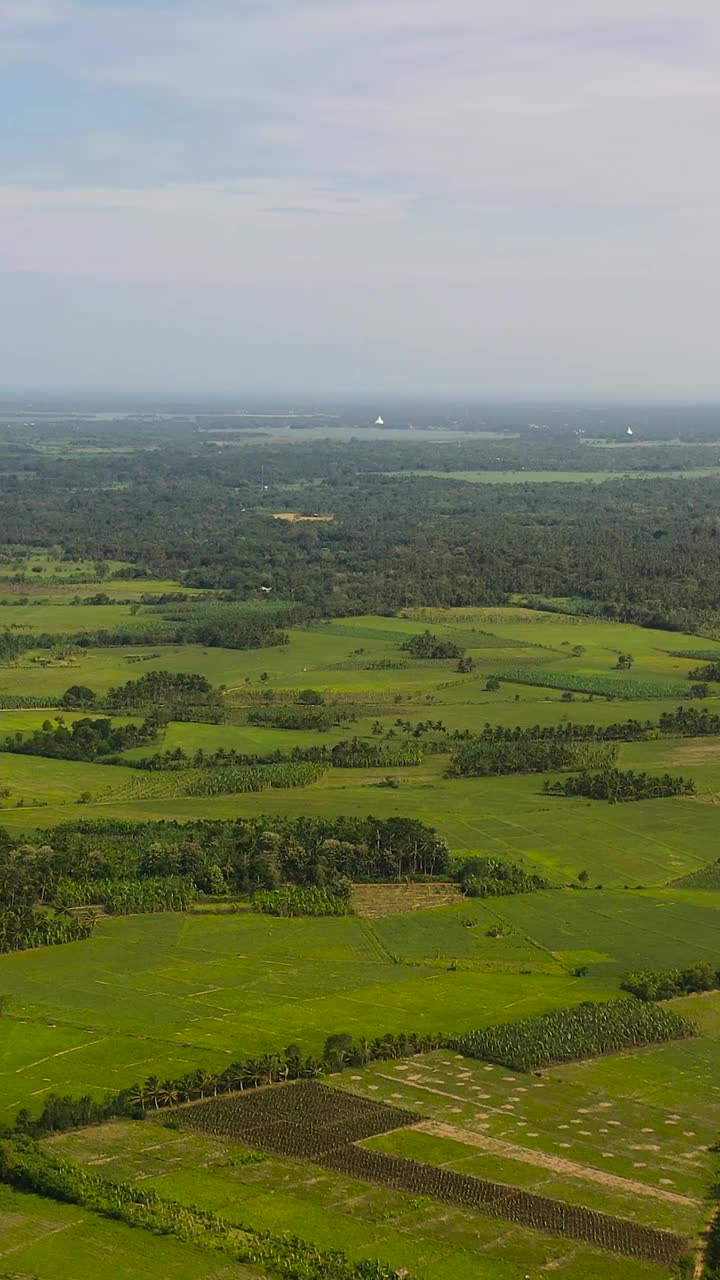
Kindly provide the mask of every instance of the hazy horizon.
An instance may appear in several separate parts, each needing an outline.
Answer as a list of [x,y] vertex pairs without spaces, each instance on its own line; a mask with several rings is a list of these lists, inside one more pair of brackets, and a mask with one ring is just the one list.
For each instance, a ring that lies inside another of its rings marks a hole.
[[442,8],[428,0],[270,0],[242,5],[218,0],[0,0],[0,294],[0,394],[100,394],[310,398],[406,396],[513,401],[708,403],[720,401],[715,308],[720,279],[716,232],[720,187],[716,156],[720,117],[720,10],[708,0],[531,0],[447,0]]

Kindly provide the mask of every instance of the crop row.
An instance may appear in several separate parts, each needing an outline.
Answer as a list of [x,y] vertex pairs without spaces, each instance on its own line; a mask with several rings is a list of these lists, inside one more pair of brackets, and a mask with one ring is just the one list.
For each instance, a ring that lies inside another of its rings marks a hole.
[[416,1114],[382,1103],[367,1099],[311,1081],[301,1081],[245,1096],[230,1096],[209,1099],[185,1108],[177,1114],[185,1126],[218,1137],[229,1137],[280,1155],[312,1159],[350,1143],[417,1122]]
[[276,788],[304,787],[318,780],[326,770],[321,765],[303,762],[254,766],[231,766],[193,771],[196,776],[182,789],[187,796],[206,796],[220,794],[263,791],[271,787]]
[[513,1223],[576,1240],[626,1256],[668,1265],[677,1263],[687,1248],[687,1241],[674,1233],[659,1230],[583,1207],[572,1205],[514,1187],[459,1173],[446,1168],[355,1146],[347,1146],[322,1158],[323,1165],[346,1175],[380,1183],[398,1190],[472,1208]]
[[515,1070],[530,1071],[560,1063],[688,1037],[695,1033],[692,1024],[670,1010],[633,999],[622,999],[604,1003],[583,1003],[575,1007],[467,1033],[454,1042],[454,1046],[467,1056],[504,1065]]
[[501,673],[501,679],[511,682],[562,689],[582,693],[616,696],[621,698],[682,697],[688,696],[688,685],[677,681],[658,681],[619,677],[610,675],[573,673],[555,669],[545,669],[530,666],[511,669]]
[[618,748],[614,743],[589,741],[575,742],[552,740],[493,741],[486,738],[476,738],[459,746],[453,753],[449,770],[449,776],[482,776],[597,768],[606,770],[617,762]]
[[313,916],[322,917],[338,917],[353,914],[353,909],[348,896],[344,896],[323,887],[311,886],[283,885],[276,889],[259,890],[253,895],[252,904],[256,911],[278,917]]

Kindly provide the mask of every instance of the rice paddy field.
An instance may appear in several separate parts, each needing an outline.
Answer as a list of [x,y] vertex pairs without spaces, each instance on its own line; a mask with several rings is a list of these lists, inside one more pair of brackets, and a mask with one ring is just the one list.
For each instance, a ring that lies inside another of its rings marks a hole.
[[[117,766],[0,753],[0,826],[30,842],[45,842],[53,825],[78,818],[173,819],[293,816],[399,816],[420,818],[442,834],[456,859],[475,853],[516,861],[550,885],[539,893],[484,899],[375,918],[286,919],[216,910],[100,919],[90,940],[0,956],[0,994],[10,1001],[0,1021],[0,1122],[26,1106],[34,1114],[51,1092],[100,1096],[151,1076],[166,1078],[295,1045],[316,1055],[332,1033],[368,1038],[407,1030],[454,1034],[617,994],[629,970],[720,961],[720,890],[673,884],[717,860],[720,747],[716,738],[661,738],[619,745],[619,768],[692,777],[696,796],[617,804],[544,795],[544,775],[465,778],[447,777],[453,731],[477,733],[486,725],[610,724],[631,718],[654,723],[688,691],[688,672],[720,651],[720,641],[537,610],[506,608],[409,611],[398,617],[361,616],[291,629],[288,645],[252,650],[163,645],[31,651],[0,669],[0,695],[41,697],[47,707],[0,711],[0,740],[79,716],[57,706],[68,685],[85,684],[97,694],[152,671],[194,672],[225,688],[223,723],[169,722],[159,743],[134,750]],[[365,1148],[501,1183],[697,1241],[716,1171],[710,1149],[720,1136],[720,996],[708,995],[674,1002],[699,1028],[691,1040],[552,1068],[528,1077],[446,1052],[347,1070],[332,1085],[412,1111],[418,1123],[362,1141]],[[641,1280],[672,1275],[668,1268],[304,1162],[264,1152],[259,1158],[232,1140],[125,1121],[48,1140],[55,1152],[257,1229],[291,1232],[356,1259],[378,1257],[417,1280],[534,1280],[556,1271],[567,1280]],[[5,1188],[0,1190],[0,1275],[72,1280],[104,1270],[111,1277],[265,1280],[263,1275],[189,1246]],[[261,754],[359,739],[401,741],[428,720],[435,747],[418,766],[330,770],[307,787],[215,796],[185,795],[188,771],[154,774],[130,766],[157,749]],[[175,585],[127,579],[77,585],[84,566],[68,568],[66,585],[50,559],[40,560],[49,584],[0,581],[0,628],[65,634],[148,620],[153,606],[122,603]],[[290,704],[307,687],[355,716],[324,731],[257,726],[248,718],[256,704]],[[474,663],[468,674],[452,659],[418,659],[401,646],[427,630],[458,645]],[[720,714],[720,684],[711,684],[701,707]],[[111,606],[69,603],[107,589]],[[630,669],[618,668],[620,654],[631,654]],[[18,590],[28,603],[8,603]]]
[[629,1280],[645,1280],[662,1273],[652,1264],[614,1257],[578,1244],[459,1208],[348,1177],[300,1160],[253,1152],[237,1142],[218,1140],[194,1133],[168,1131],[148,1123],[139,1125],[116,1124],[50,1141],[53,1150],[87,1165],[101,1164],[106,1176],[130,1181],[140,1179],[164,1196],[219,1212],[229,1221],[240,1221],[259,1229],[294,1232],[326,1248],[338,1247],[355,1260],[378,1257],[402,1273],[448,1280],[518,1280],[529,1273],[540,1276],[547,1267],[575,1280],[591,1275],[602,1280],[621,1274]]
[[217,1259],[188,1245],[135,1230],[121,1223],[103,1219],[74,1205],[65,1205],[42,1197],[0,1186],[0,1267],[6,1268],[0,1274],[10,1280],[78,1280],[102,1274],[116,1280],[135,1280],[141,1275],[150,1280],[218,1280],[221,1273],[224,1280],[265,1280],[262,1272],[231,1264],[218,1273]]
[[53,949],[50,972],[45,951],[17,952],[0,959],[0,987],[10,1000],[0,1039],[0,1119],[22,1105],[36,1106],[53,1089],[80,1094],[124,1087],[152,1073],[181,1074],[197,1065],[223,1067],[236,1053],[261,1054],[294,1042],[314,1054],[338,1027],[360,1037],[412,1029],[455,1031],[614,993],[616,983],[601,976],[576,979],[563,964],[539,962],[535,973],[519,960],[500,973],[491,965],[484,979],[478,971],[436,965],[432,943],[420,963],[396,963],[370,922],[355,918],[286,920],[244,913],[236,915],[168,914],[99,920],[92,938]]

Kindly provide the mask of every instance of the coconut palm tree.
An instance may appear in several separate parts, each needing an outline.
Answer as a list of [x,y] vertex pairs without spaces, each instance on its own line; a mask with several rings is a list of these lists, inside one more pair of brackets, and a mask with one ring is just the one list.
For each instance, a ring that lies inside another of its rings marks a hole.
[[139,1106],[144,1112],[148,1104],[149,1095],[145,1084],[137,1084],[131,1088],[129,1095],[129,1099],[132,1105]]
[[148,1104],[152,1103],[157,1110],[159,1107],[159,1100],[161,1089],[158,1077],[154,1076],[149,1076],[144,1083],[144,1088],[147,1094],[148,1100]]
[[171,1079],[166,1079],[161,1084],[158,1095],[160,1105],[165,1106],[171,1106],[176,1105],[179,1099],[179,1091],[177,1082]]

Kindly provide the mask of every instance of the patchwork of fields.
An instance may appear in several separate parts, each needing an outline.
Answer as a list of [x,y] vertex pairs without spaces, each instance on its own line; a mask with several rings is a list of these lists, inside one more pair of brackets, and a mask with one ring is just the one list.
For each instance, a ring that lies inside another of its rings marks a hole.
[[[34,1115],[52,1092],[101,1097],[145,1079],[221,1070],[234,1058],[282,1052],[288,1044],[318,1056],[328,1036],[374,1037],[406,1031],[454,1034],[617,994],[629,970],[720,962],[720,889],[674,887],[673,882],[716,861],[720,738],[657,737],[619,744],[618,768],[684,774],[695,782],[696,796],[621,804],[544,795],[542,774],[449,778],[453,734],[479,733],[486,723],[507,728],[658,720],[690,690],[689,672],[720,648],[712,639],[512,607],[411,611],[397,617],[350,617],[290,630],[288,645],[246,650],[174,644],[30,650],[0,669],[0,697],[33,693],[48,708],[0,710],[0,740],[80,717],[57,706],[68,685],[86,685],[100,700],[109,688],[153,671],[192,672],[224,687],[223,722],[168,721],[157,743],[128,750],[117,765],[0,752],[1,827],[35,845],[51,839],[50,828],[77,819],[266,818],[360,816],[418,818],[444,836],[456,861],[469,853],[515,861],[551,886],[533,894],[472,899],[409,914],[290,919],[218,910],[100,919],[90,939],[0,957],[0,994],[10,1002],[0,1021],[0,1120],[9,1120],[24,1106]],[[697,1243],[717,1169],[711,1149],[720,1136],[720,997],[705,995],[674,1002],[699,1028],[690,1040],[554,1068],[527,1077],[442,1050],[416,1059],[346,1069],[331,1085],[411,1112],[417,1123],[359,1140],[362,1149],[489,1181]],[[47,1147],[104,1173],[256,1230],[290,1232],[356,1260],[379,1258],[414,1280],[523,1280],[555,1272],[569,1280],[642,1280],[672,1274],[667,1267],[452,1203],[277,1153],[251,1151],[240,1141],[125,1120],[48,1139]],[[0,1265],[45,1280],[90,1274],[100,1265],[114,1278],[264,1280],[266,1273],[92,1214],[2,1187],[0,1191]],[[191,797],[185,791],[192,768],[153,772],[130,767],[158,750],[266,755],[345,742],[387,742],[389,737],[427,747],[420,765],[332,769],[306,787]],[[52,582],[0,586],[0,631],[70,633],[148,621],[142,592],[175,590],[175,584],[114,580],[106,588],[114,604],[70,604],[107,586],[80,587],[39,557]],[[293,705],[306,688],[355,717],[324,729],[251,724],[256,707]],[[426,632],[460,647],[472,670],[458,671],[458,658],[420,659],[401,646]],[[720,682],[710,681],[702,709],[720,715]],[[21,588],[27,603],[8,603]]]

